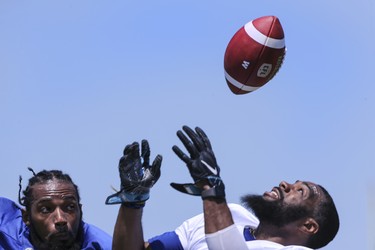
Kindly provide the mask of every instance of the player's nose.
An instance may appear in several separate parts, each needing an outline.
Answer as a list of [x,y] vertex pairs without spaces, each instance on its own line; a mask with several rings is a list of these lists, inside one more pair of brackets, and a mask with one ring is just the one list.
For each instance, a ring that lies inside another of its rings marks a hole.
[[285,181],[281,181],[279,185],[279,188],[283,190],[283,191],[287,193],[290,192],[291,188],[291,184],[289,184],[289,183]]
[[65,228],[67,224],[67,220],[64,212],[60,209],[56,209],[55,211],[54,218],[54,222],[56,229],[60,231],[64,229]]

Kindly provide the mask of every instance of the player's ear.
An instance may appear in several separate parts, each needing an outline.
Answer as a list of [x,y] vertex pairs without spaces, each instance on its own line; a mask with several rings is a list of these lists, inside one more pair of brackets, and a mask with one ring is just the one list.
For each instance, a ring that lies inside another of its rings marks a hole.
[[24,223],[28,226],[30,225],[29,214],[29,212],[24,209],[21,210],[22,214],[22,219]]
[[304,222],[300,229],[305,233],[308,234],[312,235],[317,233],[319,230],[319,225],[315,219],[311,218],[307,218]]

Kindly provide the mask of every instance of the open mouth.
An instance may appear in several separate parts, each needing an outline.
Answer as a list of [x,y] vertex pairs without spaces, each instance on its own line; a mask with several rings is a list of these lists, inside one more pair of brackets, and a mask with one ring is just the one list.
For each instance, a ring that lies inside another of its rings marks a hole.
[[277,187],[274,187],[271,191],[267,192],[264,193],[264,196],[269,197],[272,199],[277,200],[278,200],[282,199],[282,195],[280,191]]

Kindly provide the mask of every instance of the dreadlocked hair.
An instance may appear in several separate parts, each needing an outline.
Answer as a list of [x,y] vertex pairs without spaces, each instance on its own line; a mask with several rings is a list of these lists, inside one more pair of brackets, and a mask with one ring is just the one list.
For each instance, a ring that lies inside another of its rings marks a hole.
[[[57,180],[73,184],[74,188],[75,188],[78,201],[79,203],[80,201],[80,197],[78,187],[73,181],[69,175],[62,172],[63,171],[57,170],[43,170],[37,173],[35,173],[33,169],[29,167],[28,166],[28,170],[32,172],[33,176],[29,180],[28,185],[24,191],[22,191],[22,178],[20,175],[19,180],[19,185],[18,200],[20,205],[25,206],[26,210],[29,210],[31,206],[33,199],[32,193],[33,187],[35,184],[39,184],[44,183],[50,180]],[[23,195],[23,197],[21,197],[21,192]]]

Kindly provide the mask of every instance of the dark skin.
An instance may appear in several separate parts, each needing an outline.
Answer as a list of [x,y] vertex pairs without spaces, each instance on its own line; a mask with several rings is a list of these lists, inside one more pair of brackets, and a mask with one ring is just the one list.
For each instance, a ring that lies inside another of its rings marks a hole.
[[[285,245],[305,245],[311,236],[319,231],[319,225],[313,218],[308,217],[287,224],[281,227],[281,228],[269,223],[262,223],[261,221],[256,233],[256,238],[260,240],[266,240],[276,242]],[[318,186],[311,182],[306,182],[298,181],[292,185],[282,180],[278,187],[274,187],[271,191],[264,193],[263,198],[270,201],[278,199],[283,199],[286,204],[290,204],[308,206],[315,206],[322,200],[322,192]],[[233,224],[233,221],[231,213],[226,203],[225,199],[210,198],[204,200],[205,232],[207,234],[213,233],[223,229]],[[203,189],[209,189],[210,186],[203,184]]]
[[[307,217],[287,224],[280,228],[274,225],[261,222],[256,232],[256,238],[260,240],[266,240],[275,242],[284,245],[306,245],[310,236],[316,233],[320,229],[318,224],[312,217]],[[148,249],[149,244],[144,242],[141,220],[143,209],[136,209],[128,208],[122,205],[120,208],[115,228],[113,249]],[[292,185],[282,180],[278,187],[275,187],[270,191],[263,194],[265,200],[283,199],[286,204],[316,206],[321,200],[323,196],[322,192],[318,186],[311,182],[306,182],[298,181]],[[203,201],[205,224],[205,233],[208,234],[216,232],[225,228],[233,224],[232,216],[225,199],[215,198],[208,198]],[[195,184],[204,189],[212,188],[204,181]]]
[[[311,236],[317,233],[319,229],[318,223],[311,217],[313,210],[324,198],[319,186],[311,182],[304,182],[298,181],[292,185],[284,181],[262,196],[256,196],[257,200],[249,199],[248,203],[254,207],[261,220],[255,234],[257,239],[271,241],[285,245],[299,245],[306,246]],[[220,169],[216,162],[210,142],[204,131],[197,127],[193,130],[186,126],[182,126],[186,135],[180,130],[176,133],[190,155],[185,154],[178,146],[171,147],[177,156],[186,164],[195,183],[180,184],[172,183],[172,187],[184,193],[197,195],[201,194],[203,201],[205,228],[205,234],[213,234],[234,224],[231,212],[225,200],[224,188],[219,175]],[[122,205],[117,218],[113,240],[113,249],[136,249],[141,250],[147,248],[147,242],[145,246],[141,221],[143,208],[133,209]],[[270,210],[261,211],[263,208],[269,208]]]
[[75,188],[74,188],[73,184],[57,180],[51,180],[44,183],[32,185],[33,193],[33,200],[30,211],[23,210],[23,220],[29,227],[32,225],[40,241],[45,242],[49,242],[54,245],[59,246],[71,246],[77,237],[82,216],[81,206],[79,203]]
[[119,211],[115,226],[113,237],[113,242],[112,249],[115,250],[138,249],[138,250],[145,249],[150,249],[148,242],[144,242],[143,234],[143,230],[141,221],[143,210],[143,208],[135,209],[131,208],[121,205]]

